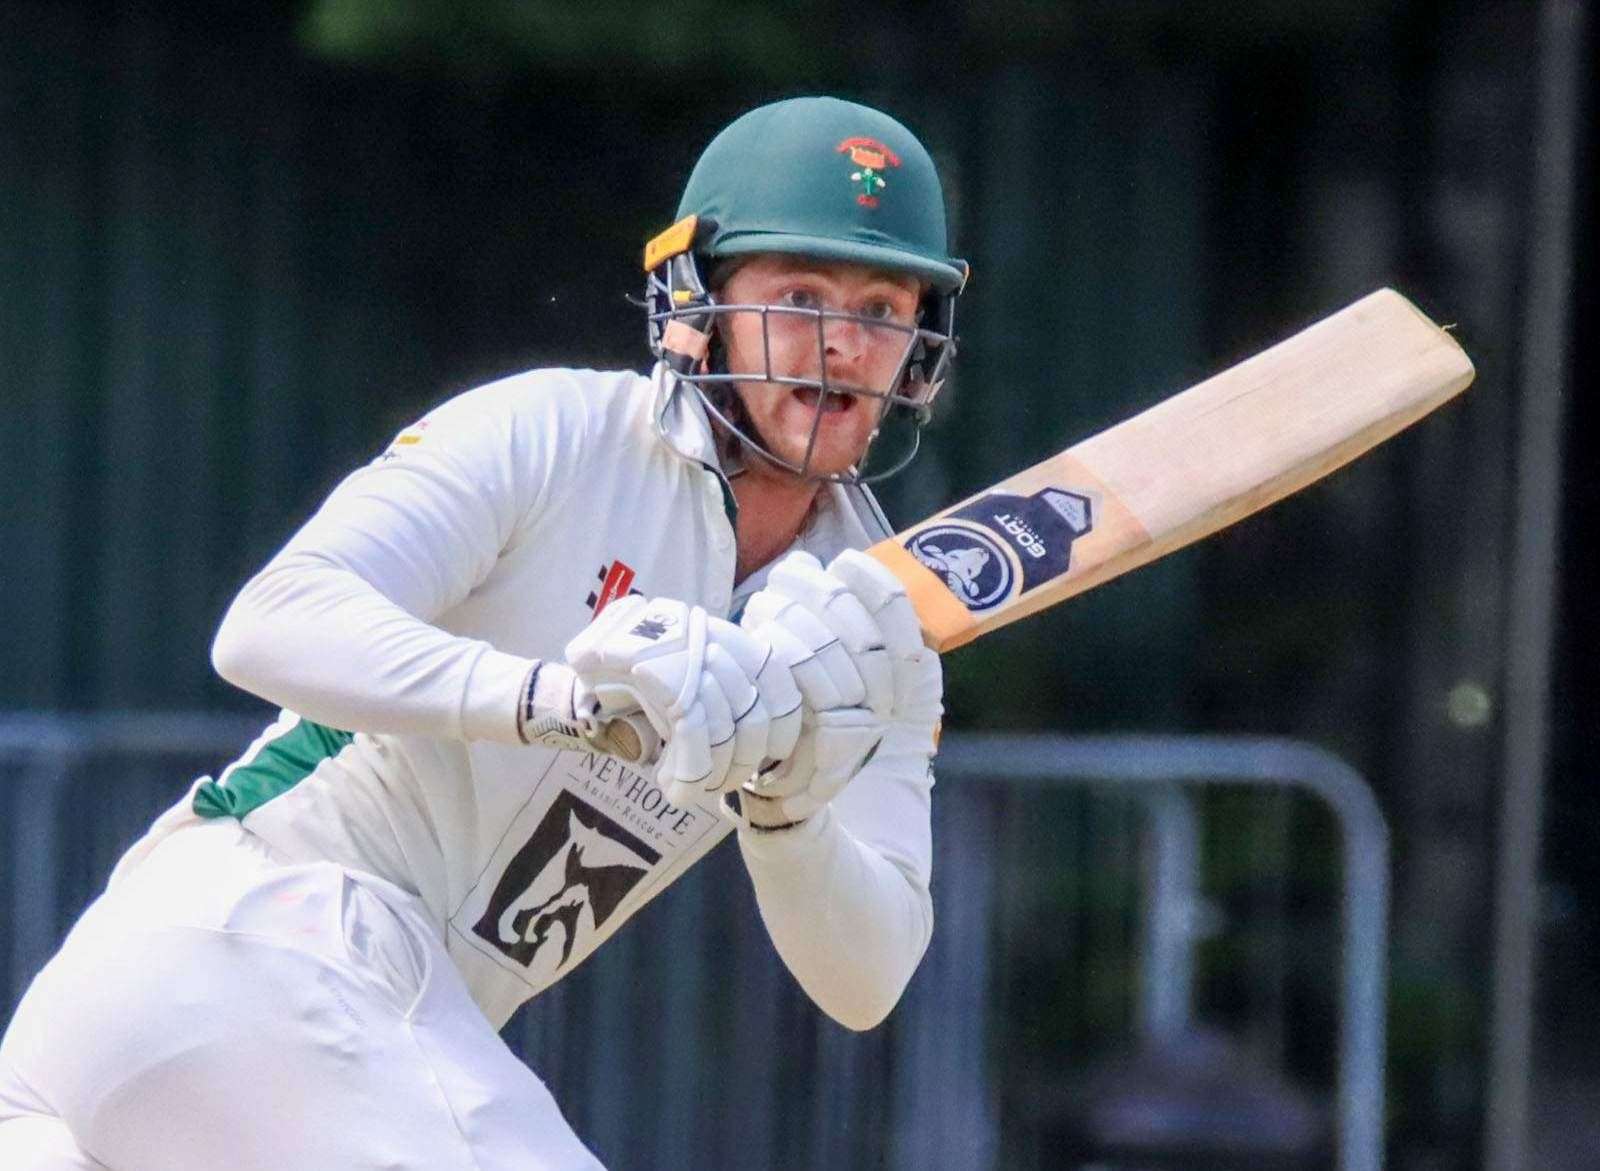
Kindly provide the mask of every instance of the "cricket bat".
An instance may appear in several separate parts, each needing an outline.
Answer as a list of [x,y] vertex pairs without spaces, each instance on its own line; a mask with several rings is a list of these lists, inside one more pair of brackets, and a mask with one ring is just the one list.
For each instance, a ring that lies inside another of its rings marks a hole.
[[[1095,587],[1237,522],[1345,465],[1467,388],[1475,369],[1460,346],[1400,293],[1382,288],[1241,363],[936,514],[866,550],[904,582],[929,646],[941,653]],[[627,760],[652,755],[652,732],[611,722]]]
[[1341,467],[1464,390],[1474,378],[1474,366],[1454,339],[1397,292],[1382,288],[1247,360],[936,514],[867,550],[905,583],[929,646],[941,653],[1088,590],[1229,526]]

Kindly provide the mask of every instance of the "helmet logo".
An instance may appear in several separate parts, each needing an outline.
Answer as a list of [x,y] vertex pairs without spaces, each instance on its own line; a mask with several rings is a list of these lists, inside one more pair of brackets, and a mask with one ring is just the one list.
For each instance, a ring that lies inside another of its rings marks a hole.
[[849,174],[850,182],[860,185],[861,190],[856,197],[856,202],[866,208],[876,208],[879,202],[877,196],[887,185],[883,175],[887,168],[901,166],[901,160],[894,152],[877,140],[865,137],[850,137],[838,144],[835,153],[845,153],[859,169]]

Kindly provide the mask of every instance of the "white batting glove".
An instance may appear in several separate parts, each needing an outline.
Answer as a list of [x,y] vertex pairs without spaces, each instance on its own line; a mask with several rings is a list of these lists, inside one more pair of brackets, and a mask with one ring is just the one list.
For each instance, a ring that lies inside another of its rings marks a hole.
[[938,729],[942,714],[942,665],[938,654],[924,643],[919,620],[900,580],[875,558],[853,548],[840,553],[828,566],[828,572],[847,584],[880,632],[892,669],[893,693],[889,747],[913,751],[931,758],[936,753]]
[[632,597],[615,601],[565,648],[568,663],[605,710],[624,710],[637,703],[664,741],[655,779],[675,804],[684,804],[743,781],[775,755],[790,753],[799,734],[801,700],[793,679],[765,642],[697,607],[675,600]]
[[[739,820],[770,829],[804,821],[838,794],[873,756],[895,723],[898,658],[889,648],[892,636],[902,658],[923,645],[917,618],[894,576],[861,554],[865,567],[845,559],[845,574],[835,573],[804,552],[794,552],[773,567],[765,588],[751,597],[740,622],[770,642],[794,674],[806,702],[805,722],[793,755],[744,784],[737,804],[725,800],[725,809]],[[877,614],[894,630],[882,630]]]
[[942,672],[937,654],[924,645],[917,616],[898,579],[875,559],[851,549],[839,555],[826,570],[810,554],[791,553],[770,573],[768,586],[750,599],[741,623],[767,639],[790,666],[806,700],[805,722],[793,755],[743,785],[736,806],[728,800],[723,807],[740,821],[771,829],[801,822],[828,803],[883,747],[932,759],[942,707]]

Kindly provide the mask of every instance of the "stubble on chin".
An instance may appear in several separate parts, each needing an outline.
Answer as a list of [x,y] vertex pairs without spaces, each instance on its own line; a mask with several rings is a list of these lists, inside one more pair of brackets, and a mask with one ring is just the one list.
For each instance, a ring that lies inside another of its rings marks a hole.
[[[791,387],[775,384],[739,384],[735,393],[738,409],[733,419],[747,435],[758,442],[765,451],[797,467],[805,464],[817,408],[790,401]],[[810,476],[844,474],[863,459],[871,437],[870,427],[846,443],[819,430],[816,447],[811,453]],[[757,456],[746,462],[758,465],[780,477],[793,477],[794,473]],[[784,396],[784,400],[762,405],[768,409],[761,411],[751,410],[750,402],[763,394]],[[871,404],[859,401],[852,409],[862,411],[870,409]]]

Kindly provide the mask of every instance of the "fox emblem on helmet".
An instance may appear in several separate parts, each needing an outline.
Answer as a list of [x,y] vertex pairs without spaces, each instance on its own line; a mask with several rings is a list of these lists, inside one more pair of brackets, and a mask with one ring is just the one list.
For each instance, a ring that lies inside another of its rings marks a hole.
[[[749,111],[714,136],[688,177],[675,223],[645,248],[646,306],[650,348],[676,382],[672,392],[692,392],[738,450],[803,477],[861,483],[886,477],[909,463],[955,355],[954,305],[969,276],[966,262],[949,254],[944,196],[931,155],[911,131],[882,111],[827,96],[783,100]],[[913,279],[920,291],[915,318],[893,324],[831,309],[730,303],[721,296],[728,274],[748,258],[768,253],[823,263],[837,262]],[[871,330],[899,346],[899,366],[883,386],[853,385],[830,379],[820,353],[815,376],[775,373],[769,341],[766,362],[746,362],[750,369],[729,369],[719,334],[736,314],[761,314],[762,330],[809,320],[820,350],[826,329],[852,327]],[[785,460],[751,426],[735,390],[768,383],[773,393],[812,392],[819,426],[829,397],[869,404],[878,417],[862,461],[845,473],[818,473],[809,458]]]

